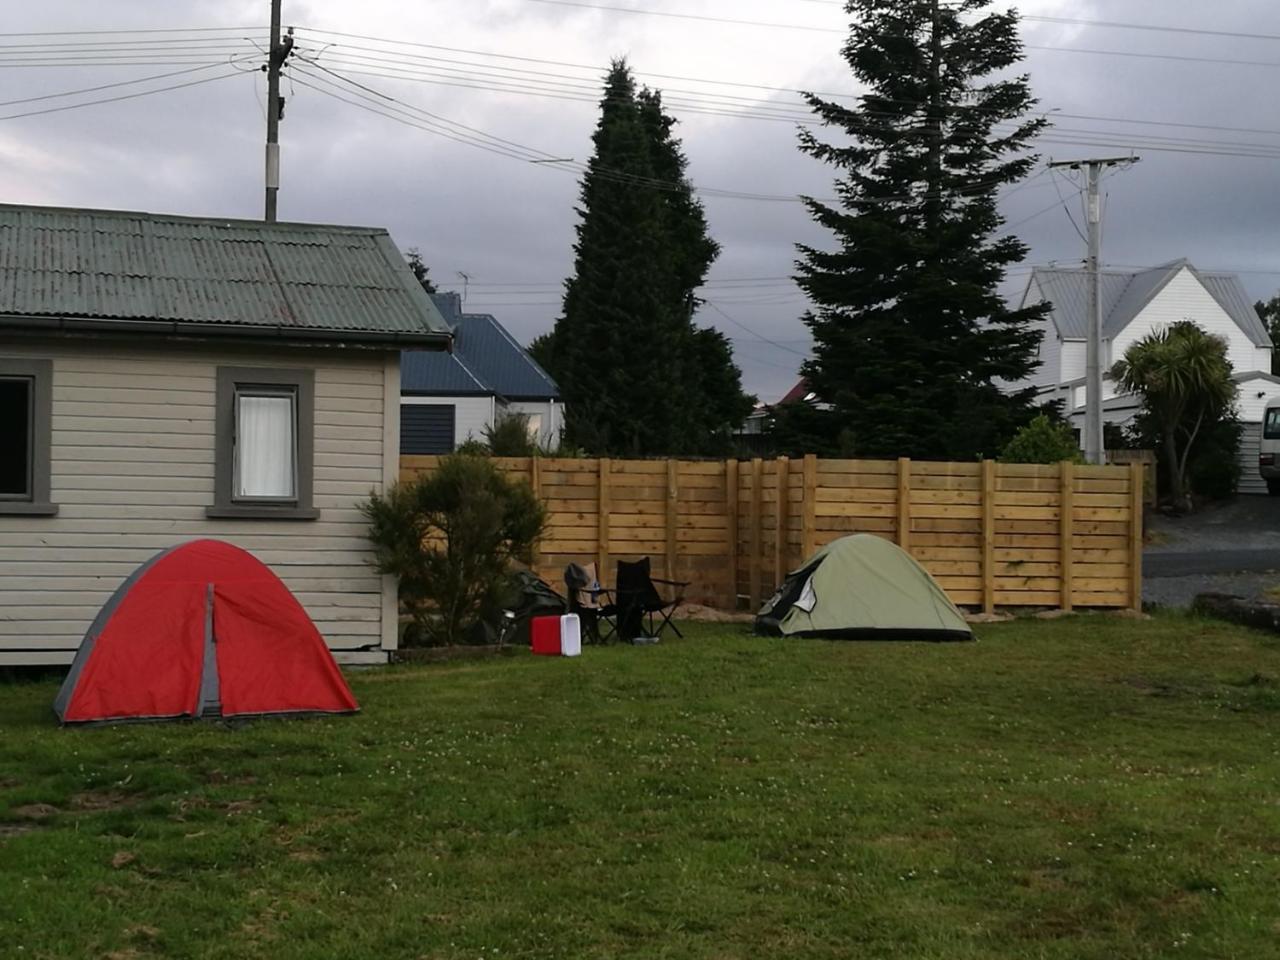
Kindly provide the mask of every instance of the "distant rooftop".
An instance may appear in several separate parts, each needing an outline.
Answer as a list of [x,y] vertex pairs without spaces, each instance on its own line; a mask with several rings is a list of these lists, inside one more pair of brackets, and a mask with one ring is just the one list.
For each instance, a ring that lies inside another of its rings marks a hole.
[[492,314],[463,314],[459,295],[452,293],[430,295],[432,300],[455,334],[453,352],[448,354],[406,351],[401,358],[401,388],[404,393],[425,396],[496,396],[505,400],[538,402],[560,399],[559,390],[554,381],[510,334]]
[[[1104,338],[1112,338],[1127,326],[1182,269],[1189,269],[1211,295],[1257,347],[1271,347],[1271,341],[1239,277],[1235,274],[1197,270],[1184,258],[1149,269],[1134,271],[1107,269],[1100,272]],[[1063,339],[1086,339],[1089,289],[1087,271],[1082,268],[1037,267],[1033,270],[1032,281],[1053,305],[1051,316]]]

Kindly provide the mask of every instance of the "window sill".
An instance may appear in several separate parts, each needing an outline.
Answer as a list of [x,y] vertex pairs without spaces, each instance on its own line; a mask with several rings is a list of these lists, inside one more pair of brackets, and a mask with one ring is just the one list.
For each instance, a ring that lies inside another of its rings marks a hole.
[[57,504],[23,501],[6,501],[0,500],[0,515],[51,517],[57,515],[58,509]]
[[212,519],[265,519],[307,521],[319,519],[320,513],[319,509],[284,506],[235,504],[233,505],[219,505],[206,508],[206,517]]

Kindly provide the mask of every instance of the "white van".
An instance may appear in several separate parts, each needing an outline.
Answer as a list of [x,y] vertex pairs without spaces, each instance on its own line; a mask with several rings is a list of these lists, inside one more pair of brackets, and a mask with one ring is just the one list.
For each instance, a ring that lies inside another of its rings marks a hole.
[[1274,398],[1267,403],[1263,418],[1259,450],[1259,471],[1267,484],[1269,495],[1280,496],[1280,398]]

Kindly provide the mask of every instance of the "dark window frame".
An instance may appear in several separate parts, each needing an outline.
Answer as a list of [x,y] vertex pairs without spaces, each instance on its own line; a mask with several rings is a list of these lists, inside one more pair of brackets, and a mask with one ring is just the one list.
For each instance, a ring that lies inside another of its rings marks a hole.
[[[216,519],[316,520],[321,513],[313,507],[314,458],[314,370],[302,368],[218,367],[216,381],[215,448],[215,503],[206,509],[206,516]],[[236,498],[235,493],[235,436],[238,396],[242,393],[252,394],[256,389],[265,392],[291,390],[294,395],[295,436],[295,497],[285,501],[267,498]]]
[[0,498],[0,515],[13,516],[55,516],[59,509],[51,500],[52,381],[53,367],[51,359],[0,358],[0,378],[30,380],[29,400],[31,420],[28,437],[29,465],[28,495],[20,497],[9,496]]

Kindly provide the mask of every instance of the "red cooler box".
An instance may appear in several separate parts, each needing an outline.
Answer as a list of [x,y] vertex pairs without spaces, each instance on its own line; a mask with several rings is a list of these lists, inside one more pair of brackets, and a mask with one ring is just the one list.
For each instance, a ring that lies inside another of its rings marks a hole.
[[533,654],[551,656],[578,656],[581,652],[580,622],[577,615],[570,614],[563,616],[555,616],[533,617],[530,622],[531,649]]

